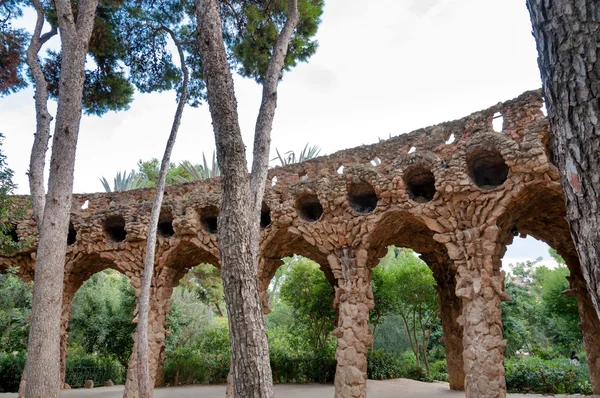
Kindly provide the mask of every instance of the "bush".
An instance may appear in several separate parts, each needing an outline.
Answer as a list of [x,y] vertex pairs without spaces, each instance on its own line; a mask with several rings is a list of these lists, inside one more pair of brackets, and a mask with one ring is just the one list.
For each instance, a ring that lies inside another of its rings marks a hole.
[[310,382],[325,383],[329,383],[333,382],[335,375],[337,362],[335,358],[335,351],[327,348],[323,350],[315,353],[309,352],[305,353],[295,354],[282,350],[271,350],[270,357],[274,383],[305,383]]
[[116,384],[123,384],[125,379],[127,369],[118,362],[115,358],[104,356],[86,353],[79,349],[73,349],[67,357],[65,383],[72,387],[82,387],[86,380],[93,380],[95,386],[103,386],[106,381],[111,380]]
[[229,354],[218,353],[207,353],[189,346],[185,346],[178,349],[166,360],[164,370],[165,384],[170,385],[199,384],[216,383],[226,383],[230,365],[230,358]]
[[446,360],[442,359],[432,363],[430,366],[430,373],[429,378],[434,381],[443,381],[448,382],[449,378]]
[[544,360],[540,358],[532,357],[520,359],[505,359],[507,390],[511,392],[553,394],[591,394],[592,392],[588,369],[586,365],[575,366],[565,359]]
[[395,354],[381,350],[376,350],[368,354],[368,378],[377,380],[381,380],[397,378],[407,378],[417,380],[424,380],[425,376],[422,368],[417,366],[414,354],[408,351],[400,355]]
[[7,392],[17,392],[19,387],[21,376],[25,365],[26,353],[23,351],[16,354],[8,353],[0,353],[0,393]]

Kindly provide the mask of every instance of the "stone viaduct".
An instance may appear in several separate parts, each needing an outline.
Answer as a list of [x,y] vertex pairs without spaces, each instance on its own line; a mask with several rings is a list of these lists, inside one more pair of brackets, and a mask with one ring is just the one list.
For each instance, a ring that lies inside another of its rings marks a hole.
[[[530,235],[549,244],[563,256],[571,272],[569,292],[577,297],[589,367],[595,392],[600,394],[600,324],[588,295],[565,216],[558,169],[552,164],[548,122],[542,111],[543,98],[539,90],[530,92],[453,122],[447,122],[373,144],[342,151],[302,163],[270,169],[263,207],[258,285],[265,312],[268,312],[267,287],[283,257],[298,253],[317,262],[335,288],[338,323],[334,334],[338,339],[335,397],[366,397],[367,348],[373,341],[368,324],[369,310],[374,304],[370,281],[373,269],[389,244],[414,249],[431,268],[437,281],[451,389],[465,389],[467,397],[505,397],[503,355],[506,342],[503,338],[500,302],[511,299],[504,291],[504,275],[500,260],[515,236]],[[139,294],[148,219],[154,190],[148,189],[123,192],[74,195],[65,272],[61,335],[63,375],[71,300],[80,285],[93,274],[110,267],[127,275]],[[149,331],[153,382],[160,386],[163,380],[164,343],[171,292],[185,272],[201,262],[219,266],[217,222],[220,200],[219,179],[168,186],[160,219]],[[0,259],[0,270],[16,265],[25,280],[34,277],[35,247]],[[16,223],[16,236],[20,239],[36,235],[34,220],[30,217]],[[137,397],[135,361],[130,362],[125,397]],[[502,117],[502,128],[493,129],[493,120]]]

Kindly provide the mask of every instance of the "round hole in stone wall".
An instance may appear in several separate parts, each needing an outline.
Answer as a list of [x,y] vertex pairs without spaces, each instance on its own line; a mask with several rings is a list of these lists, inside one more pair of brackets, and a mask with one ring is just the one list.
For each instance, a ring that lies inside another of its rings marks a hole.
[[318,198],[315,194],[304,194],[297,199],[296,203],[296,207],[299,217],[304,220],[311,222],[316,221],[322,216],[323,212],[323,208]]
[[348,185],[348,197],[351,207],[356,211],[362,213],[368,213],[373,211],[377,207],[378,198],[372,186],[368,183],[364,181],[361,181],[357,183],[352,183]]
[[157,228],[157,232],[159,236],[166,237],[172,237],[175,233],[173,226],[173,217],[170,209],[166,208],[163,208],[160,214]]
[[109,240],[113,242],[121,242],[125,240],[127,233],[125,229],[125,221],[123,217],[119,215],[113,215],[106,218],[104,222],[104,231]]
[[209,233],[214,234],[218,232],[218,223],[217,218],[218,220],[219,209],[215,206],[208,206],[208,207],[201,209],[201,222],[204,227]]
[[10,225],[7,232],[6,231],[6,236],[10,237],[11,241],[15,243],[17,243],[20,241],[17,232],[17,225],[13,224],[11,225]]
[[418,166],[414,166],[406,170],[404,174],[404,181],[408,191],[408,195],[410,199],[416,202],[423,203],[431,201],[436,193],[435,182],[435,176],[426,166],[420,165]]
[[72,245],[76,243],[77,232],[71,222],[69,222],[69,227],[67,239],[67,243],[68,245]]
[[266,228],[270,225],[272,220],[271,221],[270,209],[268,205],[264,202],[263,201],[261,210],[260,227],[262,228]]
[[469,171],[469,175],[477,186],[483,189],[491,189],[501,185],[506,181],[509,172],[509,168],[506,164],[504,159],[498,150],[479,149],[472,152],[467,155],[467,166]]

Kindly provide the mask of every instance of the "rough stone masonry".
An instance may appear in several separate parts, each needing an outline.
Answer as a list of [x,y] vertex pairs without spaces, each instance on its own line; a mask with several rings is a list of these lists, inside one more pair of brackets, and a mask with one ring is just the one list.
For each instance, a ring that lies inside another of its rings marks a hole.
[[[439,124],[374,144],[349,149],[298,164],[270,169],[261,220],[260,262],[257,279],[264,310],[268,312],[267,288],[283,257],[295,254],[307,256],[319,264],[336,291],[334,304],[338,311],[338,325],[333,334],[338,338],[335,396],[341,398],[366,398],[367,351],[373,340],[368,324],[369,309],[374,305],[371,283],[372,270],[391,244],[414,249],[431,268],[437,281],[451,389],[464,389],[467,397],[506,397],[503,354],[507,341],[503,339],[500,302],[511,299],[504,291],[504,273],[501,269],[501,258],[516,235],[530,235],[548,243],[564,257],[571,272],[569,293],[577,296],[588,361],[595,393],[600,393],[600,324],[594,313],[567,224],[558,170],[552,163],[548,121],[542,112],[543,100],[540,91],[532,91],[456,121]],[[65,274],[61,338],[63,378],[71,300],[82,283],[95,273],[110,267],[127,275],[139,295],[148,219],[154,190],[146,189],[123,192],[74,195]],[[164,344],[170,295],[181,277],[192,267],[203,262],[219,267],[217,219],[220,201],[219,178],[167,187],[160,220],[150,318],[150,356],[153,381],[158,387],[163,381]],[[35,246],[9,257],[0,258],[0,271],[17,265],[23,278],[31,281],[35,266]],[[30,215],[14,224],[17,238],[37,237],[34,222]],[[134,351],[127,376],[126,397],[137,397]],[[502,120],[502,127],[494,129],[494,121]]]

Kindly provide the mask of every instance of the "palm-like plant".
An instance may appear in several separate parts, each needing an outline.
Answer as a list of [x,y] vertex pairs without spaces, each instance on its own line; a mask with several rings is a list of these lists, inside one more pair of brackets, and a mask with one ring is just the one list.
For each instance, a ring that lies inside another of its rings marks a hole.
[[303,150],[299,152],[297,157],[295,152],[291,150],[281,155],[276,148],[277,157],[276,157],[271,160],[279,160],[282,166],[296,163],[300,163],[310,159],[316,158],[320,153],[321,149],[317,146],[309,146],[309,143],[307,143]]
[[187,176],[175,176],[174,180],[179,183],[182,183],[207,179],[219,176],[220,174],[220,170],[217,162],[216,155],[215,151],[213,151],[212,160],[210,168],[203,152],[202,156],[203,160],[203,165],[194,165],[189,161],[184,161],[180,163],[180,167],[189,175]]
[[133,170],[128,174],[127,171],[118,172],[113,181],[113,186],[112,188],[107,180],[104,176],[100,178],[100,180],[106,192],[114,192],[123,191],[141,188],[145,185],[145,182],[142,175],[137,173]]

